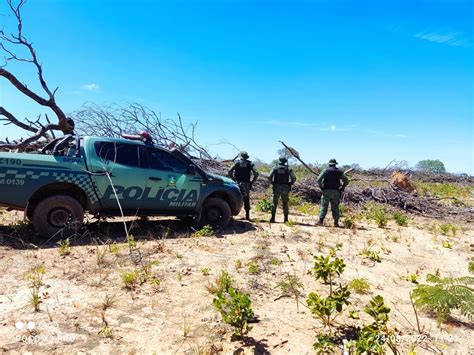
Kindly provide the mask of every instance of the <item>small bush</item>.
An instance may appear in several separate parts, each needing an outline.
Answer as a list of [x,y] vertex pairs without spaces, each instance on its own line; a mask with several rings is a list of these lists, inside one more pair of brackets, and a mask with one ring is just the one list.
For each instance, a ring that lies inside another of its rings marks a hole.
[[298,211],[303,214],[313,216],[317,215],[319,212],[319,208],[311,203],[304,202],[297,206],[296,207],[297,211]]
[[397,211],[393,213],[393,218],[395,221],[397,225],[406,227],[407,225],[408,227],[408,217],[404,214],[400,212]]
[[248,264],[248,270],[249,274],[250,274],[254,275],[259,273],[260,271],[260,269],[257,263],[253,261]]
[[264,198],[258,202],[256,206],[256,210],[262,212],[271,212],[273,207],[273,202],[268,199]]
[[380,253],[379,251],[374,250],[370,248],[366,248],[364,249],[363,249],[361,253],[359,254],[363,256],[363,257],[375,262],[381,262]]
[[470,261],[468,265],[468,271],[473,274],[474,274],[474,261]]
[[367,278],[356,278],[352,280],[351,280],[348,285],[351,290],[358,294],[368,294],[370,289],[370,284]]
[[142,283],[139,270],[135,269],[134,270],[128,271],[121,274],[122,281],[125,287],[126,288],[130,290],[134,289],[137,286]]
[[210,237],[214,235],[215,233],[211,225],[205,225],[200,229],[194,232],[193,235],[193,236],[198,237]]
[[452,224],[448,223],[444,224],[441,224],[439,227],[441,234],[445,236],[449,236],[451,234],[452,237],[455,237],[457,233],[458,227]]
[[67,239],[58,241],[57,244],[58,248],[58,252],[60,256],[66,256],[71,254],[71,251],[70,240],[68,237]]
[[202,268],[201,267],[201,271],[204,276],[206,276],[210,275],[210,270],[211,272],[210,268],[206,267]]
[[387,224],[387,218],[385,208],[381,205],[376,203],[370,202],[368,203],[367,203],[365,207],[366,211],[366,218],[374,220],[377,223],[378,227],[382,228],[386,226]]

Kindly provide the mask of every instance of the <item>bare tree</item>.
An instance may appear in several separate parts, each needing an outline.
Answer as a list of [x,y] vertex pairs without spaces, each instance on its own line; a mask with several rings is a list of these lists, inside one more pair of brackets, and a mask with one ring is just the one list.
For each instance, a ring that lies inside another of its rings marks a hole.
[[[54,138],[53,130],[57,130],[61,131],[65,134],[73,132],[74,124],[72,120],[68,118],[64,112],[57,103],[55,97],[58,87],[52,90],[47,83],[44,76],[43,69],[32,43],[23,35],[23,25],[21,11],[27,0],[19,0],[15,5],[13,0],[7,0],[8,5],[17,23],[17,29],[15,33],[7,34],[4,30],[0,30],[0,49],[4,55],[4,63],[0,67],[0,76],[7,80],[20,92],[40,105],[48,108],[53,111],[57,118],[57,123],[51,123],[46,113],[45,118],[46,124],[41,123],[41,115],[34,120],[26,119],[22,121],[4,107],[0,106],[0,120],[6,125],[12,124],[32,134],[26,139],[18,139],[11,142],[6,138],[6,142],[0,142],[0,149],[17,149],[21,151],[26,149],[29,145],[43,138],[49,139],[52,134]],[[6,69],[7,65],[10,61],[22,62],[30,64],[35,67],[40,85],[44,92],[40,94],[30,89],[18,79],[16,75]],[[24,57],[17,54],[22,50],[26,50],[26,56]]]

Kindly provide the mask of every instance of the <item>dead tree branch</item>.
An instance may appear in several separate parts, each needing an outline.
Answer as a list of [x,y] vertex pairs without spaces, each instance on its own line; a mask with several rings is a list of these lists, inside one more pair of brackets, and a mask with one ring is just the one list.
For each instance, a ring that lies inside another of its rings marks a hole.
[[[24,140],[15,140],[14,143],[0,144],[0,149],[15,149],[24,150],[28,145],[43,137],[48,137],[47,132],[55,130],[60,130],[65,134],[73,132],[74,127],[73,122],[69,119],[61,108],[57,105],[55,95],[58,89],[51,90],[44,77],[43,68],[39,61],[35,50],[32,44],[23,34],[23,25],[21,13],[22,7],[26,4],[26,0],[21,0],[15,5],[12,0],[7,0],[8,5],[16,20],[17,24],[17,32],[9,35],[5,34],[4,30],[0,30],[0,49],[5,55],[5,64],[0,69],[0,77],[4,78],[8,81],[20,92],[40,105],[51,109],[55,114],[58,120],[56,124],[52,124],[42,125],[40,121],[33,122],[26,119],[29,124],[20,121],[4,107],[0,107],[0,120],[18,127],[35,134]],[[46,96],[46,98],[30,89],[18,79],[16,75],[4,68],[11,61],[31,63],[36,69],[38,80]],[[19,57],[11,47],[20,49],[25,48],[30,58]]]

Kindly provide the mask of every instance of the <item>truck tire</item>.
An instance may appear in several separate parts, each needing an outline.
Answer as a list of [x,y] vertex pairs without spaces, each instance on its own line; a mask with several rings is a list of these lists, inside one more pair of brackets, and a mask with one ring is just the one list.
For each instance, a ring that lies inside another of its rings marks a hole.
[[38,203],[33,212],[33,217],[32,221],[35,229],[39,234],[45,237],[50,237],[55,235],[68,236],[75,233],[82,226],[84,217],[84,210],[80,203],[75,199],[69,196],[63,195],[55,195],[44,199]]
[[226,227],[231,219],[231,210],[229,205],[224,199],[218,198],[208,198],[204,203],[202,209],[201,218],[198,224],[202,226],[206,225],[210,225],[213,227]]

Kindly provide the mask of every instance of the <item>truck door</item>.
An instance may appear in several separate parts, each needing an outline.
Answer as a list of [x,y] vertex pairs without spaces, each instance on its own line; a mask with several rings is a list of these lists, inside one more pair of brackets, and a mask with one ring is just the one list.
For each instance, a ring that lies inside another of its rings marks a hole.
[[[140,156],[141,149],[139,145],[119,142],[103,141],[99,141],[94,144],[95,159],[90,159],[90,169],[94,174],[94,178],[102,205],[104,209],[115,210],[119,210],[119,208],[115,194],[116,193],[121,206],[124,211],[131,211],[143,208],[143,195],[146,185],[146,177],[147,169],[142,167],[142,161],[143,157]],[[109,173],[110,180],[104,172],[105,170]]]
[[199,201],[203,179],[199,174],[189,170],[188,163],[180,159],[167,151],[160,149],[147,146],[148,166],[146,186],[146,195],[144,199],[144,208],[148,210],[155,210],[165,214],[172,212],[181,211],[184,213],[194,210]]

